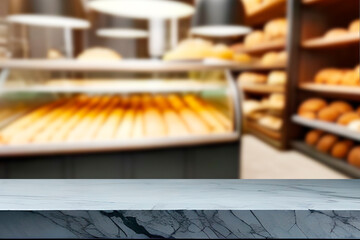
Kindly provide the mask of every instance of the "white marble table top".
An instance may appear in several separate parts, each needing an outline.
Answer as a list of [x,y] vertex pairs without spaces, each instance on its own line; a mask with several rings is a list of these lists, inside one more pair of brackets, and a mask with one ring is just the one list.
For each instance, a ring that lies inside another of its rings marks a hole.
[[360,210],[360,180],[0,180],[0,211],[9,210],[15,211],[26,210],[116,210],[310,210]]

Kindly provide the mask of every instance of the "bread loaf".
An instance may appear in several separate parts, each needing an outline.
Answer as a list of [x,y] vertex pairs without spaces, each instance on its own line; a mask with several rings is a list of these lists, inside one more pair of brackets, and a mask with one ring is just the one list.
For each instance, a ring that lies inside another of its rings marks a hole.
[[332,148],[338,141],[338,137],[334,135],[330,134],[326,134],[320,139],[316,146],[317,150],[318,150],[324,153],[329,153]]
[[347,140],[343,141],[341,141],[336,143],[333,147],[331,151],[331,155],[336,158],[345,159],[350,151],[354,144],[354,142]]
[[356,146],[358,147],[353,148],[349,154],[348,157],[348,163],[356,167],[360,168],[360,146]]
[[268,41],[270,41],[278,39],[285,39],[285,38],[287,34],[287,20],[284,18],[280,18],[272,20],[265,24],[264,28],[265,38]]
[[321,137],[323,136],[324,132],[320,130],[313,130],[309,132],[308,133],[306,136],[305,142],[309,145],[314,146],[318,143]]

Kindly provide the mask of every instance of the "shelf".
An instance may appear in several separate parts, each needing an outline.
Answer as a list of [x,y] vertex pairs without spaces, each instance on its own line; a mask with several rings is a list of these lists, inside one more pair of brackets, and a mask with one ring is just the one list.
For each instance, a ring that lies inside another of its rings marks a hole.
[[344,46],[351,44],[359,44],[360,38],[360,37],[359,33],[350,33],[345,35],[336,37],[337,38],[326,39],[322,37],[313,39],[307,40],[302,43],[302,47],[310,49],[319,48],[339,47]]
[[246,53],[251,54],[262,53],[270,51],[277,50],[285,49],[285,44],[286,46],[285,39],[280,39],[282,40],[270,41],[272,42],[267,42],[260,44],[257,45],[253,47],[247,47],[239,48],[237,51],[237,53]]
[[292,117],[293,122],[297,123],[297,124],[315,129],[319,129],[330,133],[357,141],[360,141],[360,132],[357,132],[349,130],[345,127],[334,123],[330,123],[323,121],[306,119],[296,115]]
[[267,1],[265,4],[261,4],[259,7],[248,14],[246,20],[246,24],[251,26],[263,24],[269,20],[285,15],[286,15],[286,0],[275,0],[271,1]]
[[240,87],[243,91],[253,93],[265,94],[274,93],[284,93],[285,89],[285,86],[280,85],[276,85],[258,84],[241,84]]
[[295,141],[291,144],[294,149],[295,149],[322,163],[323,163],[350,176],[354,178],[360,178],[360,169],[353,166],[347,163],[343,160],[335,158],[329,155],[322,153],[318,151],[314,148],[301,141]]
[[48,155],[74,153],[106,152],[111,151],[129,151],[133,150],[156,149],[171,147],[190,146],[200,145],[221,143],[238,141],[240,136],[238,132],[232,132],[234,133],[222,134],[216,134],[197,136],[175,137],[156,138],[136,140],[129,140],[123,141],[119,140],[115,141],[103,141],[63,143],[36,144],[16,145],[0,145],[0,157],[9,156],[21,156]]
[[207,59],[203,61],[167,61],[169,62],[158,60],[133,60],[111,61],[89,61],[67,60],[53,60],[41,59],[37,60],[21,59],[13,59],[9,60],[0,60],[0,68],[32,70],[77,71],[90,71],[123,72],[176,72],[183,71],[222,70],[228,69],[245,71],[246,70],[262,70],[281,69],[285,68],[285,64],[277,64],[266,66],[257,63],[247,64],[243,64],[232,61],[227,61],[215,59]]
[[33,92],[56,93],[60,92],[67,93],[77,93],[81,92],[96,93],[141,93],[145,92],[154,93],[188,92],[195,92],[210,91],[223,90],[227,88],[226,84],[222,83],[217,83],[194,81],[185,80],[183,81],[175,80],[167,81],[156,80],[140,81],[135,79],[127,81],[122,80],[116,81],[104,81],[103,85],[98,83],[93,85],[78,84],[70,85],[72,84],[60,85],[46,85],[14,87],[3,87],[0,92],[4,93],[25,92]]
[[275,131],[262,126],[257,123],[250,120],[246,119],[245,123],[248,130],[256,135],[260,135],[261,137],[265,137],[266,141],[277,142],[279,142],[281,139],[281,132]]
[[341,0],[302,0],[302,3],[306,5],[308,5],[320,3],[328,4],[330,2],[334,2],[339,1]]
[[355,95],[360,96],[360,86],[350,86],[332,85],[328,85],[312,83],[304,83],[299,86],[300,89],[309,91],[325,93],[336,94],[342,94]]

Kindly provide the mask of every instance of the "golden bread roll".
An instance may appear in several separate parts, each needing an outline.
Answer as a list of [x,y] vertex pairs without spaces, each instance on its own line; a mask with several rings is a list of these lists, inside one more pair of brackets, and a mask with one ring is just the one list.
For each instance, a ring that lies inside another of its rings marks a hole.
[[267,82],[270,85],[285,85],[287,80],[287,75],[285,71],[273,71],[268,75]]
[[264,99],[263,101],[263,105],[267,107],[266,108],[272,109],[283,110],[285,106],[285,95],[281,93],[274,93],[270,95],[268,99]]
[[191,39],[190,37],[190,39],[186,39],[181,42],[180,43],[176,48],[168,52],[164,55],[164,60],[172,60],[193,59],[202,59],[210,57],[212,57],[213,53],[213,44],[209,41],[198,38]]
[[280,18],[272,20],[265,24],[264,29],[265,38],[268,42],[269,41],[277,39],[285,39],[285,38],[287,34],[287,20],[284,18]]
[[20,118],[3,129],[2,129],[0,133],[0,137],[1,141],[6,143],[16,134],[20,133],[29,126],[30,126],[39,119],[40,119],[54,109],[65,102],[64,98],[59,100],[51,103],[50,103],[38,108],[26,115]]
[[233,60],[237,62],[245,63],[249,63],[253,61],[252,55],[251,57],[249,54],[241,53],[237,53],[235,52],[233,56]]
[[122,58],[122,56],[115,51],[111,49],[102,47],[94,47],[92,48],[86,49],[86,50],[79,54],[80,55],[76,58],[79,60],[89,61],[96,60],[94,61],[99,60],[103,61],[106,60],[121,60]]
[[318,98],[312,98],[305,101],[300,105],[299,110],[299,114],[302,112],[317,112],[326,107],[327,106],[327,102],[325,100]]
[[330,134],[325,134],[327,135],[322,136],[316,146],[316,149],[324,153],[329,153],[332,148],[338,141],[338,137],[334,135]]
[[273,130],[278,131],[282,128],[283,122],[283,120],[281,118],[273,116],[264,116],[258,120],[259,125],[261,125],[268,128]]
[[251,14],[252,12],[256,10],[260,7],[261,7],[263,0],[242,0],[244,4],[245,9],[247,14]]
[[334,109],[340,113],[340,114],[344,114],[345,113],[354,111],[353,107],[349,104],[347,102],[341,101],[334,101],[336,102],[332,102],[329,106],[329,107]]
[[196,113],[186,106],[179,96],[173,94],[168,96],[168,98],[170,105],[174,108],[185,123],[190,132],[194,134],[207,134],[211,133],[211,131],[207,124],[205,123],[203,119],[199,117]]
[[354,112],[349,112],[342,114],[338,120],[337,121],[338,124],[346,126],[351,122],[355,120],[360,120],[360,117],[358,113]]
[[318,119],[323,121],[330,122],[334,122],[338,119],[341,114],[341,113],[334,108],[330,107],[326,107],[324,108],[318,112]]
[[332,29],[326,32],[324,36],[325,39],[330,39],[334,38],[348,34],[348,33],[347,29],[341,28],[335,28],[333,29]]
[[233,59],[233,55],[234,55],[233,51],[227,46],[223,44],[218,44],[214,46],[212,50],[212,57],[217,58],[231,60]]
[[[335,78],[338,78],[339,75],[341,75],[341,71],[337,69],[333,68],[326,68],[328,69],[323,69],[318,72],[315,77],[315,83],[322,84],[328,83],[330,78],[332,78],[332,76],[335,76]],[[340,78],[341,79],[342,75]]]
[[270,65],[278,64],[279,62],[278,53],[276,52],[269,52],[265,54],[264,54],[261,59],[260,61],[261,63],[262,64],[267,66]]
[[359,35],[360,31],[360,20],[358,19],[357,19],[353,21],[349,24],[348,30],[349,32],[358,33]]
[[360,168],[360,146],[356,146],[358,147],[353,148],[350,152],[348,156],[348,163],[356,167]]
[[253,47],[264,42],[265,40],[265,36],[263,31],[258,30],[253,32],[252,32],[245,37],[244,40],[244,46],[247,47]]
[[349,153],[354,144],[354,142],[349,140],[344,140],[346,141],[341,141],[336,143],[333,147],[331,151],[331,155],[336,158],[343,159],[345,159]]
[[242,83],[252,83],[261,84],[266,83],[267,79],[266,75],[265,74],[261,74],[250,72],[244,72],[240,74],[238,78],[238,82],[241,84]]
[[308,145],[315,146],[319,141],[322,136],[323,136],[324,132],[320,130],[313,130],[309,132],[308,132],[306,136],[305,141]]
[[47,59],[61,59],[66,57],[58,50],[56,49],[49,49],[47,52]]
[[222,133],[226,132],[226,129],[218,119],[212,115],[210,111],[206,108],[203,105],[194,95],[187,95],[183,97],[184,100],[191,109],[195,112],[207,123],[211,130],[212,131],[218,133]]
[[314,120],[318,117],[317,116],[315,112],[305,111],[300,112],[298,113],[300,117],[301,116],[303,118]]
[[349,86],[356,86],[360,85],[360,80],[359,73],[356,73],[358,72],[351,70],[347,70],[349,71],[345,71],[343,78],[341,82],[342,85]]

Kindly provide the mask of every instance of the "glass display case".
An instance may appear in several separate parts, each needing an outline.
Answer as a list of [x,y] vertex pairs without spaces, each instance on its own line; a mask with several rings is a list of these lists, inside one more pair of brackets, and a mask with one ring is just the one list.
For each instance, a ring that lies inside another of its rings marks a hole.
[[[182,62],[165,62],[154,60],[97,61],[65,60],[7,60],[0,63],[2,70],[1,76],[0,155],[4,161],[13,158],[28,158],[38,160],[38,156],[47,156],[61,161],[71,156],[71,161],[76,161],[76,158],[90,154],[98,157],[93,166],[104,164],[99,159],[111,155],[120,162],[124,153],[134,155],[147,151],[147,156],[159,151],[163,153],[160,158],[171,162],[171,158],[175,155],[181,166],[182,172],[164,177],[177,177],[238,178],[240,126],[240,113],[238,92],[226,63]],[[233,154],[227,155],[226,160],[217,154],[210,154],[218,147],[228,147]],[[209,159],[209,167],[192,166],[197,162],[191,158],[204,158]],[[159,168],[158,164],[150,160],[144,166],[138,163],[132,168]],[[216,166],[227,164],[232,168],[217,175]],[[193,173],[184,173],[183,166],[190,168]],[[162,178],[155,171],[153,178]],[[193,152],[185,154],[180,149]],[[84,177],[93,176],[84,173]],[[74,173],[73,178],[80,177]]]

